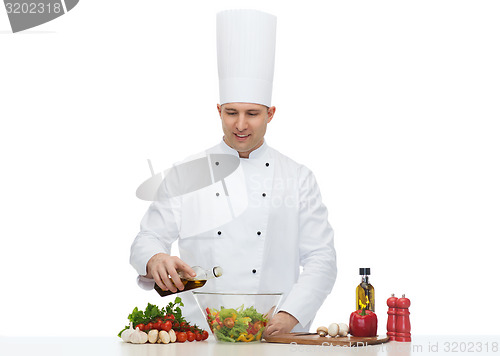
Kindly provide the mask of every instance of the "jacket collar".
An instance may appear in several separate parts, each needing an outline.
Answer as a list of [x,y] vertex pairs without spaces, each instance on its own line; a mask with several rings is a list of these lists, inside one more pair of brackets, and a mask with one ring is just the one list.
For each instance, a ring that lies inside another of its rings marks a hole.
[[[250,153],[249,155],[249,159],[257,159],[263,157],[266,152],[268,147],[266,141],[264,140],[263,144],[258,148]],[[239,157],[239,153],[234,149],[225,143],[226,142],[222,139],[220,144],[219,145],[222,151],[229,154],[235,155]]]

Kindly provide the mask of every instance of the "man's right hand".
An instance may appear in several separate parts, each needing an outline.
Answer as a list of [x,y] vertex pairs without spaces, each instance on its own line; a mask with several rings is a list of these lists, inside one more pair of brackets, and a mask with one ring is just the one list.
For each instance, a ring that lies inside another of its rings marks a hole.
[[169,290],[175,293],[178,289],[183,291],[184,286],[178,274],[178,271],[182,271],[191,276],[194,277],[196,274],[192,268],[179,258],[175,256],[171,256],[165,253],[159,253],[150,258],[147,264],[147,278],[153,278],[158,286],[163,290]]

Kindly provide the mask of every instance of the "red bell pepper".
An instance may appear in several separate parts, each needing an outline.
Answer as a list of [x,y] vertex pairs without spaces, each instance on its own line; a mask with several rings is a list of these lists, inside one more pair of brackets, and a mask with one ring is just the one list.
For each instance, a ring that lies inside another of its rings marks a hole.
[[362,309],[351,313],[350,318],[350,334],[354,336],[365,337],[377,336],[377,317],[375,313],[369,310]]

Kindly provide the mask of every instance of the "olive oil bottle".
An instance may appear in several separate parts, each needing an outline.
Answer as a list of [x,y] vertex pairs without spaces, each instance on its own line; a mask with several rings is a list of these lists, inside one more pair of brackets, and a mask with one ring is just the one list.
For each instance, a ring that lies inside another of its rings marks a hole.
[[375,312],[375,291],[373,286],[369,282],[370,268],[360,268],[359,273],[362,277],[361,282],[356,289],[356,310],[364,309],[369,310]]
[[191,267],[195,272],[197,276],[193,277],[189,276],[182,271],[179,272],[179,276],[181,280],[184,285],[184,289],[181,291],[173,292],[169,290],[163,291],[155,282],[154,288],[158,293],[162,297],[198,288],[204,286],[209,279],[220,277],[223,273],[222,268],[218,266],[208,270],[206,270],[198,266]]

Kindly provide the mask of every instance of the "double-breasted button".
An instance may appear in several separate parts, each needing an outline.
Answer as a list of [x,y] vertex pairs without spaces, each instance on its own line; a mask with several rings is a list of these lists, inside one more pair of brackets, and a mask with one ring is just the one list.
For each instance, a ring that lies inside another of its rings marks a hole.
[[253,269],[252,272],[254,274],[258,271],[255,269]]
[[261,236],[259,235],[261,235],[261,231],[257,231],[257,235]]
[[266,193],[262,193],[262,196],[265,197],[266,197]]
[[265,167],[269,167],[269,163],[264,164],[267,166]]
[[216,165],[219,165],[219,162],[215,162]]
[[217,234],[220,235],[223,233],[220,231],[218,231]]
[[217,198],[219,195],[218,191],[216,194]]

